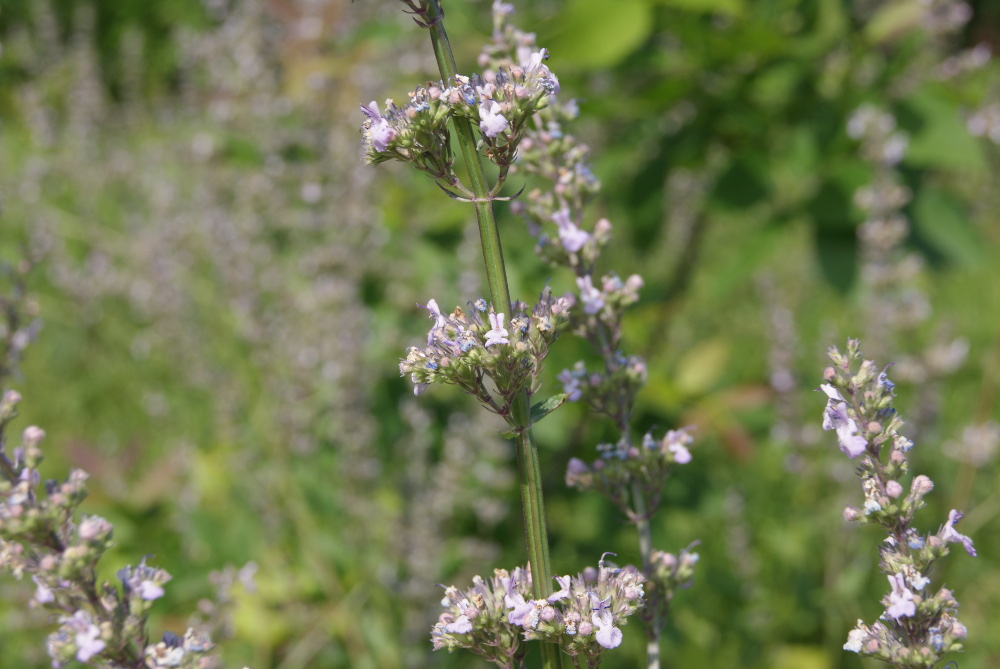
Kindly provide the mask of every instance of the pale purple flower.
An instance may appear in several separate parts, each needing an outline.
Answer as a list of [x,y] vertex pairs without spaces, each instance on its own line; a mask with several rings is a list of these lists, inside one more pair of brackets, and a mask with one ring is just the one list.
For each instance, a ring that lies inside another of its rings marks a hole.
[[[550,603],[569,597],[569,590],[571,582],[571,577],[567,575],[565,576],[556,576],[554,577],[561,588],[546,599]],[[570,468],[574,467],[573,466],[574,457],[570,462]]]
[[887,577],[893,590],[889,595],[889,606],[886,610],[886,614],[890,617],[896,619],[903,617],[911,617],[915,615],[916,611],[916,607],[913,599],[913,593],[905,587],[905,579],[903,573],[895,574]]
[[834,386],[827,384],[822,384],[820,389],[828,396],[828,402],[824,411],[823,430],[836,430],[838,438],[840,449],[852,459],[863,453],[869,443],[860,434],[856,422],[849,416],[847,404]]
[[25,448],[30,448],[38,445],[45,436],[45,431],[36,426],[29,426],[22,432],[22,443]]
[[[849,632],[848,641],[844,644],[843,649],[847,651],[858,653],[862,650],[862,646],[868,635],[865,630],[860,627],[856,627]],[[859,625],[861,625],[862,621],[859,621]]]
[[509,3],[505,3],[500,0],[494,0],[492,7],[492,12],[496,15],[504,15],[512,13],[514,10],[514,6]]
[[605,648],[610,649],[616,648],[622,641],[623,635],[620,629],[613,626],[613,618],[612,613],[608,606],[610,603],[610,598],[605,600],[598,602],[592,614],[592,623],[597,629],[595,637],[598,643]]
[[109,536],[113,529],[110,523],[101,517],[95,516],[88,516],[82,520],[79,526],[78,531],[79,537],[85,541],[90,541]]
[[427,341],[428,345],[432,345],[433,343],[435,333],[446,324],[446,318],[442,313],[434,298],[430,299],[425,307],[430,313],[430,317],[435,319],[435,324],[429,332]]
[[77,648],[76,659],[80,662],[86,663],[95,655],[99,653],[106,647],[106,643],[100,639],[100,628],[93,623],[89,614],[84,611],[77,611],[72,617],[61,619],[69,628],[75,632],[74,641]]
[[165,592],[162,586],[151,580],[143,580],[139,585],[138,589],[140,596],[143,600],[150,601],[157,599],[163,596]]
[[543,48],[536,52],[531,52],[525,59],[523,52],[517,54],[523,58],[520,64],[527,72],[532,72],[540,67],[544,67],[543,62],[548,56],[548,50]]
[[471,620],[464,614],[458,617],[454,622],[445,625],[445,630],[450,633],[467,633],[472,631],[473,627]]
[[480,129],[485,136],[491,138],[495,137],[502,132],[508,127],[508,122],[501,113],[501,107],[495,100],[484,100],[480,105],[479,109],[480,113]]
[[387,119],[382,116],[375,101],[371,101],[368,106],[361,105],[361,109],[372,121],[369,132],[372,140],[372,144],[376,151],[380,152],[385,151],[389,143],[395,138],[397,133],[390,125]]
[[44,604],[53,602],[55,598],[52,589],[39,579],[37,575],[31,577],[37,587],[33,600],[39,604]]
[[569,395],[568,401],[576,401],[580,399],[582,395],[581,382],[570,370],[565,369],[557,376],[557,380],[563,384],[563,392]]
[[530,622],[530,614],[536,609],[532,600],[525,601],[523,597],[518,592],[513,595],[505,595],[505,602],[507,607],[512,609],[508,614],[508,621],[510,624],[524,627]]
[[687,449],[687,445],[691,443],[692,438],[684,429],[675,431],[670,429],[665,436],[664,439],[668,449],[674,456],[674,461],[679,464],[686,464],[690,462],[692,458],[690,451]]
[[594,287],[590,275],[576,278],[576,282],[581,294],[585,313],[590,314],[596,314],[603,308],[605,303],[600,290]]
[[973,557],[977,556],[972,539],[965,535],[960,534],[954,529],[954,525],[958,523],[963,516],[962,512],[954,509],[950,511],[947,523],[943,526],[939,532],[939,536],[943,541],[948,542],[962,543],[968,554]]
[[509,344],[507,337],[509,333],[504,327],[504,313],[497,314],[491,313],[489,319],[492,329],[486,333],[486,340],[484,345],[487,347],[494,344]]
[[585,481],[585,479],[591,472],[590,468],[581,460],[575,457],[570,459],[567,466],[567,470],[565,478],[566,485],[572,487]]
[[914,574],[910,578],[910,583],[913,588],[919,591],[924,589],[930,581],[930,579],[917,572],[916,573],[914,569]]
[[577,227],[570,218],[569,208],[563,207],[552,215],[552,220],[559,226],[559,237],[565,250],[571,253],[577,253],[589,240],[591,235]]

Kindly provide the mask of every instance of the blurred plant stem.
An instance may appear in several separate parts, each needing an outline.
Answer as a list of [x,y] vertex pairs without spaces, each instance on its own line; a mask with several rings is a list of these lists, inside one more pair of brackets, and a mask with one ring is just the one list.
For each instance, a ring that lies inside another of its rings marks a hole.
[[[506,417],[514,431],[517,454],[525,533],[532,575],[534,598],[543,599],[550,594],[551,574],[538,453],[532,432],[529,399],[525,388],[512,401],[511,415]],[[453,119],[461,151],[466,164],[473,193],[491,302],[496,310],[508,315],[512,314],[510,297],[499,234],[486,177],[478,152],[470,120],[457,117]],[[428,28],[442,81],[446,82],[457,75],[457,66],[443,22],[444,15],[439,0],[429,0],[426,4],[425,24]],[[556,646],[541,643],[542,669],[558,669],[561,665],[561,656]]]
[[[632,493],[634,512],[634,521],[636,526],[639,542],[643,573],[652,574],[652,554],[653,550],[651,526],[643,489],[639,482],[635,481],[632,485]],[[652,618],[646,627],[648,640],[647,645],[647,669],[660,669],[660,639],[661,621],[658,609],[654,607]]]

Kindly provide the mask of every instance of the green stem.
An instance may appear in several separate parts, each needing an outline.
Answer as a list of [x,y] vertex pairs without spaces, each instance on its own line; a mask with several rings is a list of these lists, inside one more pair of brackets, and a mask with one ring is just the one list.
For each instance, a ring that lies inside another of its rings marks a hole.
[[[531,429],[530,404],[525,388],[513,399],[510,418],[515,434],[526,540],[532,573],[533,594],[536,599],[544,599],[551,591],[551,574],[538,453]],[[469,119],[453,118],[461,152],[467,168],[477,214],[483,255],[492,304],[497,311],[512,317],[510,296],[499,234],[486,177]],[[428,25],[435,55],[442,78],[445,82],[457,74],[457,67],[444,25],[440,0],[428,0],[425,21]],[[544,642],[541,647],[543,669],[561,669],[561,656],[558,647]]]
[[[649,521],[645,498],[642,488],[638,482],[633,482],[631,490],[635,514],[635,522],[637,530],[641,557],[644,573],[651,574],[651,563],[653,548],[651,526]],[[651,619],[647,626],[647,669],[660,669],[660,631],[661,623],[659,614],[660,608],[657,602],[653,602]]]
[[[511,316],[511,302],[500,239],[486,177],[480,155],[476,149],[476,142],[471,123],[468,119],[453,117],[461,152],[468,169],[478,221],[483,255],[492,304],[497,311]],[[457,75],[457,66],[443,22],[443,11],[440,7],[440,0],[429,0],[427,20],[438,68],[444,82]]]

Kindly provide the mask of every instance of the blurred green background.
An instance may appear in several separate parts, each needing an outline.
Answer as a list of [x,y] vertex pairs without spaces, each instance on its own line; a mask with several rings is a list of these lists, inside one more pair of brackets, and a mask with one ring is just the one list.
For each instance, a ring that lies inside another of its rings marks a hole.
[[[0,261],[38,258],[29,282],[44,326],[9,386],[25,396],[17,427],[44,427],[50,477],[80,466],[93,475],[85,509],[115,523],[117,546],[106,560],[107,575],[145,555],[175,575],[153,621],[153,632],[184,631],[186,617],[211,595],[210,571],[256,562],[256,591],[234,588],[224,644],[226,665],[264,668],[476,666],[472,657],[431,653],[428,639],[443,584],[524,562],[513,448],[496,435],[500,425],[452,388],[434,388],[416,401],[396,361],[429,327],[419,303],[459,304],[484,292],[473,213],[400,165],[369,168],[360,163],[358,104],[404,94],[435,71],[423,33],[389,0],[0,0]],[[536,32],[566,95],[580,98],[581,118],[572,131],[589,143],[605,190],[594,214],[610,217],[617,233],[600,269],[645,277],[644,297],[627,319],[626,346],[650,363],[637,429],[696,426],[695,459],[672,480],[654,530],[657,548],[674,551],[701,540],[695,585],[677,597],[664,642],[665,666],[824,669],[873,666],[840,649],[856,619],[875,620],[887,583],[877,571],[878,530],[844,524],[842,507],[863,500],[851,466],[819,426],[824,399],[815,395],[828,347],[855,335],[880,363],[897,362],[898,408],[916,442],[912,467],[937,483],[920,527],[935,530],[951,508],[963,508],[980,557],[954,552],[932,576],[955,590],[970,639],[960,667],[1000,666],[1000,637],[991,634],[1000,602],[997,392],[1000,363],[1000,68],[969,50],[1000,45],[997,3],[901,0],[540,0],[516,3],[515,24]],[[569,457],[591,458],[610,430],[569,405],[538,426],[555,572],[576,572],[612,549],[621,563],[637,560],[636,535],[609,503],[567,490],[561,479]],[[846,129],[850,114],[865,102],[892,113],[910,145],[895,174],[911,195],[903,210],[911,231],[887,258],[905,277],[887,288],[867,274],[855,194],[874,174]],[[6,579],[0,583],[0,640],[5,666],[44,667],[45,616],[24,606],[32,584]],[[513,294],[531,300],[549,278],[557,292],[572,287],[570,276],[538,263],[523,223],[499,206]],[[460,68],[470,72],[491,27],[487,0],[444,2]],[[635,624],[605,667],[639,667],[644,646]],[[549,380],[589,351],[568,335],[550,357]],[[996,108],[994,140],[968,131]]]

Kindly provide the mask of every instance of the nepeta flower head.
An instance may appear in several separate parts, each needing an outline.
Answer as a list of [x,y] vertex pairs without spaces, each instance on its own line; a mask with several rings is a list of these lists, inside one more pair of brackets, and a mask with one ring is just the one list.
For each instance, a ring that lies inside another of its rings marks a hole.
[[[468,312],[458,307],[446,316],[432,299],[427,306],[435,323],[428,334],[426,348],[410,347],[400,365],[401,375],[410,375],[418,393],[429,383],[453,383],[479,398],[491,411],[508,416],[507,402],[528,383],[534,388],[550,345],[569,320],[570,300],[553,297],[547,287],[542,293],[538,303],[530,308],[522,302],[515,302],[509,328],[505,326],[506,313],[497,313],[482,300],[472,303]],[[489,389],[484,383],[485,376],[493,380],[496,390]],[[497,391],[501,397],[493,397]]]
[[822,384],[820,388],[828,397],[827,405],[824,411],[823,430],[836,430],[840,449],[852,459],[863,453],[867,447],[868,443],[859,433],[858,426],[851,416],[847,405],[840,393],[835,387],[829,384]]
[[602,455],[589,466],[580,459],[571,459],[565,476],[566,484],[581,491],[595,490],[608,498],[627,514],[631,513],[628,503],[632,486],[637,483],[641,486],[648,500],[648,513],[652,513],[658,505],[662,489],[674,465],[690,463],[691,457],[688,447],[694,442],[687,428],[677,430],[671,430],[661,439],[653,438],[652,430],[643,437],[641,447],[636,447],[623,438],[616,443],[600,443],[597,448]]
[[643,605],[643,576],[633,567],[618,568],[609,566],[602,561],[597,570],[591,569],[574,577],[568,575],[554,577],[560,589],[545,599],[533,599],[530,569],[518,568],[510,572],[497,569],[489,583],[478,576],[473,579],[473,587],[464,591],[454,587],[447,588],[442,604],[446,610],[432,629],[432,641],[435,649],[467,648],[502,667],[517,666],[524,653],[520,640],[535,640],[559,644],[563,651],[572,656],[583,655],[593,667],[604,651],[618,646],[622,639],[621,625]]

